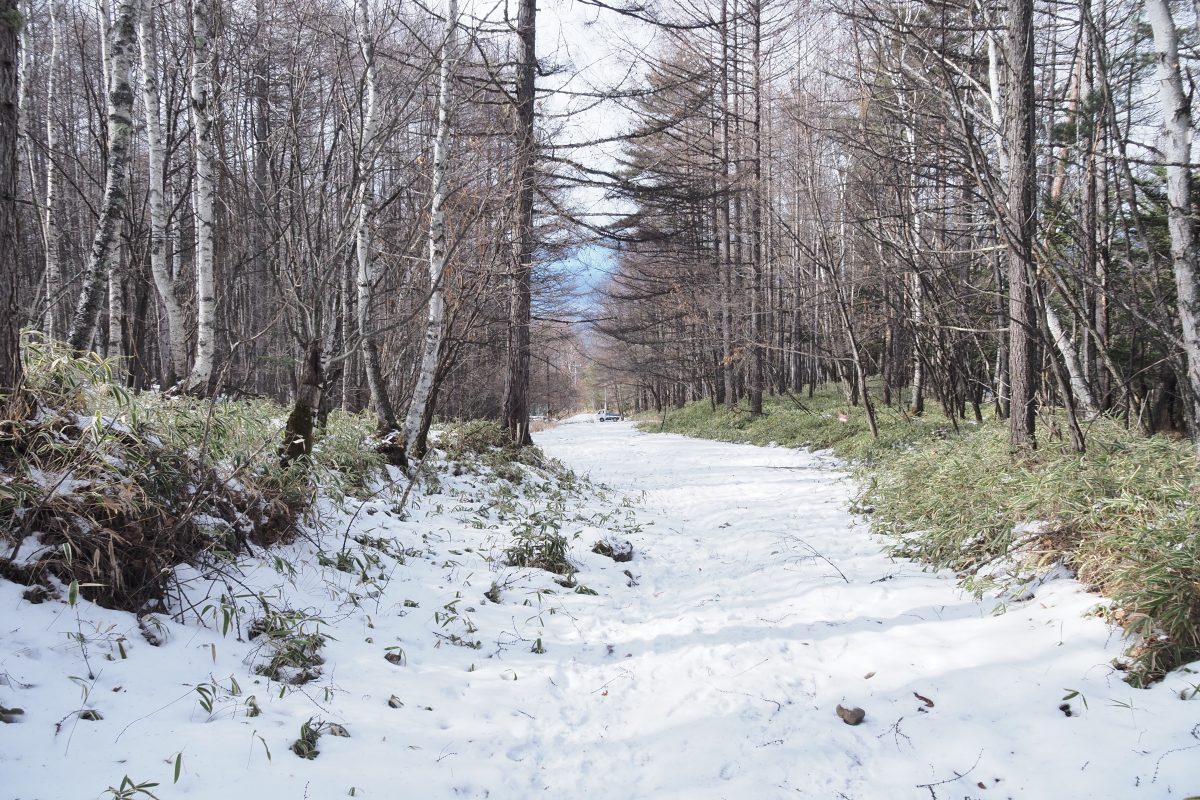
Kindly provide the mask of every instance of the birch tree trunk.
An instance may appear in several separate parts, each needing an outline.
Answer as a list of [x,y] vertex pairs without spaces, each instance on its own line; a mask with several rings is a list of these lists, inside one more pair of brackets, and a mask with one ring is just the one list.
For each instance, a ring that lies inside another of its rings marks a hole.
[[130,71],[136,43],[137,0],[119,0],[108,35],[108,158],[103,199],[80,294],[67,338],[69,346],[76,351],[86,350],[92,343],[100,313],[107,270],[115,248],[118,223],[128,201],[125,185],[125,175],[130,155],[133,93],[130,78]]
[[373,329],[372,310],[373,291],[379,276],[373,252],[372,228],[376,211],[374,191],[376,154],[378,149],[378,77],[375,53],[375,31],[372,22],[369,0],[358,0],[358,14],[356,18],[361,52],[365,62],[366,104],[360,147],[358,217],[356,235],[357,273],[357,323],[369,391],[381,432],[397,429],[396,415],[389,396],[381,368],[376,334]]
[[1167,176],[1168,225],[1187,375],[1191,439],[1200,453],[1200,277],[1197,273],[1197,256],[1190,190],[1191,176],[1190,171],[1192,120],[1189,95],[1185,92],[1180,70],[1178,31],[1166,0],[1147,0],[1146,8],[1153,35],[1159,84],[1159,97],[1164,135],[1160,146]]
[[436,375],[444,330],[444,304],[443,275],[447,257],[447,240],[445,227],[446,159],[449,142],[449,112],[453,63],[457,50],[457,1],[449,0],[444,41],[441,54],[439,74],[438,118],[433,150],[430,222],[428,237],[430,293],[423,354],[417,379],[405,419],[404,436],[406,450],[419,457],[425,454],[416,452],[418,442],[423,439],[423,424],[427,418],[426,409]]
[[54,113],[58,103],[59,66],[61,42],[60,0],[48,0],[49,24],[51,40],[46,81],[46,121],[45,144],[46,158],[45,205],[42,229],[45,265],[45,284],[47,305],[45,329],[50,338],[57,339],[65,337],[67,324],[62,301],[64,286],[60,253],[60,238],[57,209],[59,189],[59,169],[57,163],[59,146],[58,139],[59,132]]
[[215,54],[213,43],[215,10],[215,0],[192,0],[193,42],[191,77],[191,107],[193,122],[195,161],[194,209],[195,217],[195,261],[197,305],[197,335],[195,361],[184,388],[189,391],[205,393],[212,382],[215,348],[214,229],[215,219],[214,189],[215,185],[215,152],[213,142],[213,127],[212,88]]
[[183,309],[176,296],[174,278],[169,260],[170,248],[169,219],[164,195],[167,164],[165,143],[160,115],[159,72],[155,10],[150,2],[143,0],[145,4],[141,10],[139,32],[141,59],[143,104],[145,109],[148,162],[148,201],[150,221],[149,257],[152,276],[167,321],[170,368],[167,385],[182,379],[187,373],[187,347]]
[[528,399],[531,310],[531,278],[534,243],[533,216],[535,130],[536,22],[536,0],[520,0],[517,21],[519,48],[516,82],[516,99],[517,135],[514,180],[516,185],[513,266],[510,284],[507,361],[502,409],[503,423],[511,440],[518,445],[532,444],[529,429]]
[[18,106],[18,39],[21,20],[15,0],[0,0],[0,397],[5,403],[0,408],[16,408],[16,391],[21,383],[20,336],[20,276],[17,234],[17,188],[18,166],[17,156]]

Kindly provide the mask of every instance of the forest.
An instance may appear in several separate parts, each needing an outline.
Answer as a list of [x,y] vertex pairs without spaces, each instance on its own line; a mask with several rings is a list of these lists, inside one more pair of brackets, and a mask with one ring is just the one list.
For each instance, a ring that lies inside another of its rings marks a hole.
[[[430,797],[818,797],[1188,797],[1200,790],[1193,760],[1200,646],[1200,250],[1191,104],[1200,57],[1200,2],[1176,0],[649,0],[0,0],[0,770],[20,798],[156,798],[177,783],[197,797],[228,797],[223,764],[246,761],[246,792],[321,797],[391,794],[397,768]],[[279,774],[280,750],[316,763]]]
[[[562,130],[570,114],[537,98],[536,77],[574,68],[536,59],[534,8],[500,21],[449,8],[450,17],[399,3],[316,4],[112,3],[101,8],[64,1],[13,7],[11,126],[14,135],[5,284],[9,306],[4,385],[15,386],[19,329],[118,359],[128,387],[257,396],[376,413],[381,427],[415,440],[433,416],[503,418],[512,436],[526,439],[530,397],[552,410],[587,337],[607,375],[639,409],[706,399],[759,414],[763,396],[839,381],[853,404],[904,404],[916,416],[932,403],[952,419],[991,413],[1009,419],[1013,447],[1034,447],[1037,410],[1061,409],[1074,448],[1086,448],[1085,421],[1100,413],[1147,432],[1194,435],[1200,382],[1190,182],[1192,10],[1165,3],[853,3],[841,9],[785,2],[664,3],[653,9],[595,6],[654,32],[649,44],[627,43],[637,85],[590,87],[596,102],[615,103],[629,126],[599,136],[620,143],[614,155],[594,159]],[[597,242],[612,252],[611,265],[588,309],[569,267],[572,250]],[[577,206],[580,188],[603,193],[607,218]]]

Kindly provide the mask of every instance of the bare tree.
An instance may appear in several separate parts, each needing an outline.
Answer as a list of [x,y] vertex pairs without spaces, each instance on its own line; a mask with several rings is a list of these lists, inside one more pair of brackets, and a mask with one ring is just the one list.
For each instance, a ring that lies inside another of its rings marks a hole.
[[444,38],[440,53],[437,119],[432,164],[430,220],[428,238],[428,264],[430,284],[427,322],[422,356],[404,427],[405,449],[418,455],[414,446],[421,437],[421,430],[438,366],[445,325],[445,306],[443,281],[447,257],[447,243],[445,209],[447,186],[447,153],[450,142],[450,110],[452,99],[452,71],[457,49],[458,8],[456,0],[449,0]]
[[1191,198],[1191,159],[1192,119],[1189,93],[1185,93],[1180,68],[1178,32],[1167,0],[1147,0],[1146,8],[1153,33],[1163,133],[1162,158],[1167,174],[1167,205],[1171,252],[1177,296],[1177,307],[1182,333],[1182,347],[1186,365],[1192,439],[1200,453],[1200,277]]
[[20,349],[20,281],[17,228],[17,188],[18,184],[17,145],[19,94],[18,76],[19,36],[22,19],[15,0],[0,0],[0,392],[6,404],[13,404],[22,376]]
[[535,79],[537,70],[536,41],[536,0],[519,0],[517,21],[518,54],[516,76],[516,152],[513,165],[514,195],[512,268],[509,283],[509,310],[506,369],[502,412],[503,423],[511,440],[524,446],[532,443],[529,428],[528,392],[530,368],[531,277],[534,252],[535,128]]
[[100,314],[103,297],[102,293],[117,243],[119,219],[128,202],[125,173],[130,157],[130,143],[133,127],[133,92],[130,73],[135,53],[138,5],[136,0],[119,0],[106,37],[108,47],[107,106],[108,154],[104,193],[83,285],[67,337],[68,344],[77,351],[83,351],[91,345]]
[[172,243],[165,192],[167,177],[167,149],[162,125],[157,38],[156,9],[150,2],[145,2],[140,14],[139,37],[141,54],[142,94],[146,125],[148,172],[148,202],[150,221],[149,252],[151,275],[166,317],[171,383],[187,376],[188,356],[184,311],[178,299],[170,261]]
[[203,393],[208,391],[213,379],[215,351],[216,306],[215,283],[215,182],[216,158],[214,136],[214,99],[213,84],[216,54],[214,31],[219,0],[191,0],[192,33],[191,104],[195,160],[194,192],[196,301],[197,327],[195,359],[185,385],[186,390]]

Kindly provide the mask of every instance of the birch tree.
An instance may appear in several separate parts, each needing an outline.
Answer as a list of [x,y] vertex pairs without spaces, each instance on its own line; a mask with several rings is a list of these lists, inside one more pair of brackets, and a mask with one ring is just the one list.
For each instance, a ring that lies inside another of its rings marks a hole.
[[195,359],[184,389],[195,392],[207,392],[213,376],[215,347],[216,304],[214,275],[215,185],[216,154],[213,139],[214,124],[213,85],[216,53],[213,40],[218,0],[191,0],[192,33],[191,100],[195,158],[195,181],[193,197],[195,224],[195,250],[194,261],[196,281],[197,328]]
[[378,343],[373,321],[374,288],[379,279],[372,232],[376,212],[375,201],[376,162],[379,146],[379,117],[378,69],[376,61],[376,41],[378,34],[373,23],[369,0],[358,0],[356,22],[360,51],[363,59],[366,100],[359,146],[358,193],[358,215],[355,241],[357,261],[357,323],[368,387],[380,430],[386,432],[397,429],[396,417],[381,367]]
[[171,249],[168,212],[165,197],[167,173],[167,154],[161,118],[156,13],[152,0],[143,0],[144,4],[140,14],[139,34],[142,80],[142,96],[146,122],[148,173],[148,203],[150,220],[149,257],[152,278],[166,318],[170,367],[169,384],[186,377],[188,355],[184,312],[175,292],[175,281],[170,261]]
[[130,75],[136,42],[137,0],[119,0],[106,37],[108,44],[108,88],[107,111],[108,154],[104,193],[81,290],[67,337],[68,345],[76,351],[86,350],[91,344],[100,315],[106,276],[116,249],[119,220],[127,205],[126,170],[129,161],[132,130],[133,93]]
[[452,70],[457,47],[458,8],[456,0],[449,0],[444,38],[440,55],[437,123],[433,149],[430,219],[428,238],[428,259],[430,290],[424,346],[417,379],[405,419],[404,436],[406,451],[413,452],[421,434],[421,428],[426,416],[426,408],[435,379],[444,331],[445,306],[443,280],[447,257],[447,243],[445,214],[447,155],[449,144]]
[[1191,153],[1192,119],[1189,93],[1185,92],[1180,70],[1179,35],[1167,0],[1147,0],[1146,9],[1153,34],[1163,135],[1161,144],[1162,160],[1166,168],[1168,216],[1171,255],[1177,294],[1177,304],[1186,369],[1191,431],[1193,442],[1200,453],[1200,277],[1191,196]]
[[50,337],[56,339],[66,336],[66,322],[61,300],[64,289],[60,251],[60,234],[58,222],[59,183],[58,154],[58,127],[54,114],[58,101],[58,69],[62,39],[60,0],[48,0],[47,7],[51,40],[47,64],[45,146],[47,152],[43,221],[43,238],[45,283],[47,304],[45,330]]

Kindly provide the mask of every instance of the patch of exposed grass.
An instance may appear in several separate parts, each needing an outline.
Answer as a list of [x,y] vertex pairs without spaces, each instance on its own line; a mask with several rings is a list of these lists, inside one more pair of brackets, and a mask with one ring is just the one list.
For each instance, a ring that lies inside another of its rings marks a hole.
[[939,412],[915,419],[895,409],[878,408],[880,439],[871,439],[863,409],[850,407],[834,386],[796,404],[787,398],[767,398],[762,418],[697,402],[656,417],[642,416],[639,427],[725,441],[828,449],[854,463],[863,491],[855,502],[857,509],[871,514],[874,530],[890,539],[892,553],[957,571],[973,590],[1014,589],[1061,563],[1074,571],[1082,582],[1113,601],[1105,613],[1135,639],[1128,652],[1130,683],[1146,685],[1176,666],[1200,658],[1200,520],[1198,463],[1189,443],[1162,437],[1146,437],[1103,419],[1088,426],[1088,453],[1079,456],[1045,430],[1039,430],[1040,450],[1018,456],[1010,452],[1004,423],[960,424],[958,432]]
[[1082,456],[1043,435],[1039,451],[1017,457],[1009,454],[1005,429],[995,425],[891,455],[860,473],[865,487],[859,503],[874,508],[873,529],[893,538],[892,551],[975,577],[969,583],[979,592],[996,585],[988,567],[1009,559],[1018,580],[1063,562],[1087,585],[1113,601],[1107,615],[1137,639],[1129,651],[1131,682],[1140,686],[1157,679],[1173,667],[1200,658],[1200,510],[1197,506],[1197,463],[1190,444],[1162,437],[1146,437],[1104,420],[1089,427],[1088,452]]
[[648,431],[660,431],[731,442],[831,450],[840,457],[856,461],[872,461],[885,452],[911,447],[913,443],[946,435],[953,425],[940,415],[913,417],[896,408],[882,407],[876,409],[881,436],[877,441],[871,437],[866,415],[862,406],[851,406],[836,386],[825,386],[811,396],[764,396],[764,414],[757,417],[751,415],[744,404],[733,411],[719,405],[715,410],[707,401],[694,402],[680,409],[670,409],[663,415],[644,415],[638,418],[638,428]]

